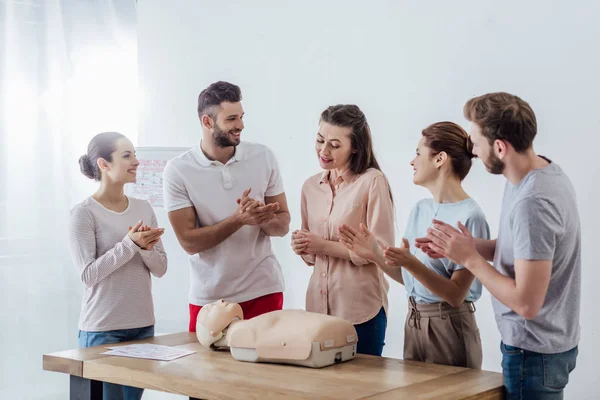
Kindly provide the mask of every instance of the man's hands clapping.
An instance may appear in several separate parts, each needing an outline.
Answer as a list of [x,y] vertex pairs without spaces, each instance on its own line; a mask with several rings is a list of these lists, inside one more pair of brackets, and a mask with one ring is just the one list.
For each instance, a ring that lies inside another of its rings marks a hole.
[[250,198],[249,195],[251,191],[251,187],[243,193],[241,198],[237,200],[238,206],[236,213],[237,218],[242,225],[264,225],[276,217],[276,214],[280,207],[278,202],[265,205],[263,202]]

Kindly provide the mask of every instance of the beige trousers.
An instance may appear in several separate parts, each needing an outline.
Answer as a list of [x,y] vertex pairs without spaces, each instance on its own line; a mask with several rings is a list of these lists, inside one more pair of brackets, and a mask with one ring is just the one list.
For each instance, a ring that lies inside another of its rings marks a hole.
[[417,304],[412,296],[410,297],[408,314],[405,325],[404,352],[404,359],[478,369],[482,367],[482,346],[478,327],[474,315],[476,306],[471,302],[464,302],[459,308],[454,308],[447,303]]

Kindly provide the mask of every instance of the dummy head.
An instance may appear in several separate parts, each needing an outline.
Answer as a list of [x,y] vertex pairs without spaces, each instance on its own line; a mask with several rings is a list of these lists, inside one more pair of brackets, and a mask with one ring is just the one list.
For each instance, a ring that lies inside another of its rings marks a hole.
[[222,338],[224,334],[224,330],[236,319],[243,320],[243,312],[240,305],[236,303],[230,303],[223,300],[203,306],[198,315],[196,327],[197,338],[204,347],[209,347]]

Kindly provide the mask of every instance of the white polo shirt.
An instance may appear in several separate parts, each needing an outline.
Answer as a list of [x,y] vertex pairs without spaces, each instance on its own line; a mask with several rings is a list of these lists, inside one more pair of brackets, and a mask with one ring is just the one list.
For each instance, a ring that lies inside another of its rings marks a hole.
[[[242,141],[236,148],[235,154],[225,165],[218,161],[209,160],[198,145],[168,162],[163,173],[165,207],[169,212],[193,206],[197,216],[196,227],[211,226],[233,215],[238,207],[237,200],[247,188],[251,188],[250,197],[264,201],[265,196],[275,196],[284,192],[282,181],[276,159],[270,149],[263,145]],[[269,236],[256,226],[244,226],[216,247],[191,256],[189,302],[201,306],[222,299],[239,303],[284,290],[284,281],[281,268],[272,250]]]

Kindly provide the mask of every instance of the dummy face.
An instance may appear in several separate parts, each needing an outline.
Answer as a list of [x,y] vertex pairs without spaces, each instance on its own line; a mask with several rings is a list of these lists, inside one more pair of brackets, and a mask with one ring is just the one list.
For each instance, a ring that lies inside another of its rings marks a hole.
[[316,141],[316,152],[319,159],[320,166],[326,170],[337,169],[342,171],[348,168],[350,159],[352,152],[352,145],[350,136],[351,132],[351,128],[332,125],[326,122],[321,121]]
[[206,328],[211,336],[218,336],[231,322],[235,318],[243,319],[243,312],[240,305],[236,303],[231,303],[221,300],[214,303],[208,304],[202,308],[198,316],[198,323]]

